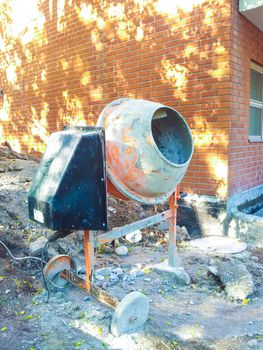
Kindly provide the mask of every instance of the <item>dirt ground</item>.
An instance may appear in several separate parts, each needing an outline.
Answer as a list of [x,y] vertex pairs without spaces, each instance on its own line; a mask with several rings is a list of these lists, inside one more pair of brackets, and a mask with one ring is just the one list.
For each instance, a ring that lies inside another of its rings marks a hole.
[[[128,292],[138,290],[148,296],[150,303],[149,317],[144,328],[137,333],[115,337],[110,333],[110,326],[113,310],[99,303],[96,299],[73,287],[69,287],[51,293],[49,303],[45,302],[46,296],[41,277],[39,261],[30,260],[15,261],[9,256],[3,246],[0,244],[0,350],[45,350],[78,349],[82,350],[105,349],[124,350],[209,349],[228,350],[263,349],[263,250],[250,247],[244,252],[227,258],[245,264],[253,279],[255,292],[243,300],[233,301],[226,292],[224,286],[209,270],[210,259],[225,259],[225,256],[218,256],[214,253],[205,253],[191,247],[187,241],[178,245],[178,253],[185,269],[190,276],[192,282],[187,286],[180,286],[167,276],[156,273],[152,267],[166,259],[167,255],[166,227],[158,227],[144,230],[142,240],[134,245],[122,239],[119,244],[126,244],[129,252],[127,256],[121,257],[116,255],[112,246],[106,245],[99,248],[96,255],[96,270],[105,267],[110,269],[119,268],[129,277],[136,270],[136,277],[125,280],[121,279],[115,284],[104,283],[103,288],[121,300]],[[27,194],[38,165],[35,161],[10,153],[6,147],[0,151],[0,240],[4,242],[16,257],[29,256],[29,245],[40,236],[48,237],[52,232],[27,219]],[[125,202],[109,197],[109,206],[110,226],[115,227],[137,220],[162,210],[162,206],[147,207],[131,202]],[[76,259],[79,273],[83,273],[84,266],[83,249],[83,232],[77,232],[53,244],[48,253],[50,257],[56,254],[68,254]]]

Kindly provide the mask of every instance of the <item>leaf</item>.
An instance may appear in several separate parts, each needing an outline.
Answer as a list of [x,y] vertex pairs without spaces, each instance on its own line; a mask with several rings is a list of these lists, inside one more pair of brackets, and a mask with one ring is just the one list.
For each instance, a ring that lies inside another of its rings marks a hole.
[[25,313],[24,309],[23,311],[22,309],[20,312],[21,315],[24,315]]
[[99,325],[98,330],[98,334],[102,335],[103,331],[101,327]]
[[5,326],[1,328],[1,331],[4,332],[7,330],[7,327]]
[[173,348],[177,348],[178,346],[178,342],[176,341],[171,341],[171,345]]
[[247,298],[246,298],[244,299],[243,300],[243,304],[245,305],[249,304],[251,300]]
[[5,276],[0,276],[0,282],[6,278]]
[[82,339],[78,341],[75,341],[73,344],[75,348],[78,348],[86,341]]
[[33,318],[33,316],[31,315],[27,315],[23,318],[26,320],[29,320]]
[[146,267],[146,268],[143,269],[144,273],[144,274],[148,274],[151,273],[151,269]]
[[29,347],[31,348],[28,350],[37,350],[33,347]]

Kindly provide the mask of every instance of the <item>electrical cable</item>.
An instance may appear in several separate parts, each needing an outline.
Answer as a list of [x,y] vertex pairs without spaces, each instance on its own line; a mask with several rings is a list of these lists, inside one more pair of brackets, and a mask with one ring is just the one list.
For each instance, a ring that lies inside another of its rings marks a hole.
[[46,282],[46,278],[44,274],[44,261],[45,253],[50,242],[49,239],[45,244],[42,250],[41,255],[41,271],[42,277],[44,284],[44,286],[47,292],[47,295],[46,302],[48,302],[50,296],[50,292],[47,281]]
[[5,244],[5,243],[0,240],[0,243],[6,250],[11,257],[13,259],[18,261],[30,259],[35,260],[41,261],[42,263],[42,259],[37,257],[32,256],[16,257],[13,255],[9,249]]
[[44,286],[47,292],[47,295],[46,302],[48,302],[50,295],[50,291],[44,272],[44,260],[46,251],[48,246],[50,242],[53,242],[60,238],[63,238],[72,233],[74,231],[64,230],[62,231],[57,231],[53,233],[45,244],[42,250],[41,255],[41,271],[42,277],[44,284]]
[[41,258],[36,257],[32,256],[16,257],[13,255],[9,249],[5,244],[5,243],[0,240],[0,243],[6,250],[11,257],[13,259],[18,261],[32,259],[32,260],[36,260],[41,262],[41,269],[42,277],[44,282],[45,288],[47,291],[47,297],[46,302],[48,302],[50,293],[46,279],[44,275],[43,269],[44,267],[44,263],[46,263],[46,260],[45,262],[44,257],[45,251],[48,245],[49,241],[48,240],[42,250]]

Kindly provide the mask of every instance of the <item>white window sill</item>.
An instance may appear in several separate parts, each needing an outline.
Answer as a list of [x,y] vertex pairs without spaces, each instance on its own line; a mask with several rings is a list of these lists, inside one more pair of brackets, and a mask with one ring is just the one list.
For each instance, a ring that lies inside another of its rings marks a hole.
[[263,142],[263,138],[260,136],[249,136],[248,140],[249,140],[250,143],[259,142]]

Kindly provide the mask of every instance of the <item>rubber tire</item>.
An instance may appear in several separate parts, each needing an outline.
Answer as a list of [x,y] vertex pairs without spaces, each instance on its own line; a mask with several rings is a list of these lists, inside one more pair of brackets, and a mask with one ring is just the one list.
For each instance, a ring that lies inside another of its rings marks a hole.
[[112,319],[111,326],[111,333],[117,337],[125,333],[131,333],[136,331],[144,325],[147,320],[149,312],[149,301],[147,297],[143,294],[137,291],[130,293],[123,298],[116,308]]

